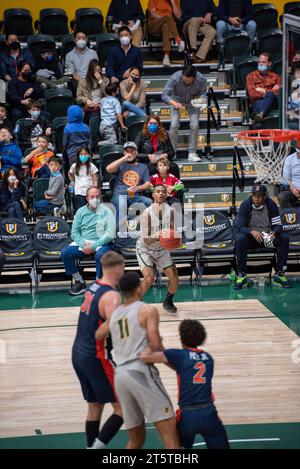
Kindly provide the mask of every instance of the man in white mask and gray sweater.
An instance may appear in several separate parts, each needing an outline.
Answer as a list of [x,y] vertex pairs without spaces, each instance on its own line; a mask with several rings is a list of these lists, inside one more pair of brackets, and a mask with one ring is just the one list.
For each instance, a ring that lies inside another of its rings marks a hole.
[[82,78],[86,77],[89,62],[93,59],[99,60],[96,51],[87,47],[88,40],[87,36],[84,32],[78,31],[74,33],[74,38],[76,46],[68,53],[66,54],[65,63],[65,73],[70,74],[75,81],[78,81]]

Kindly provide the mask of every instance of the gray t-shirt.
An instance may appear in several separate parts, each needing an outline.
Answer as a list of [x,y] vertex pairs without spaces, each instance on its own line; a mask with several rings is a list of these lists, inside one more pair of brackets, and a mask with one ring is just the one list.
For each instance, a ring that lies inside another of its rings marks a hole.
[[250,216],[249,227],[251,230],[255,230],[261,232],[267,232],[267,233],[271,231],[271,224],[268,211],[266,205],[264,205],[262,209],[258,210],[253,208],[252,212]]
[[116,175],[116,179],[114,189],[114,194],[128,194],[127,189],[130,187],[141,185],[145,183],[150,181],[150,176],[148,168],[145,164],[141,163],[132,164],[126,163],[121,164]]

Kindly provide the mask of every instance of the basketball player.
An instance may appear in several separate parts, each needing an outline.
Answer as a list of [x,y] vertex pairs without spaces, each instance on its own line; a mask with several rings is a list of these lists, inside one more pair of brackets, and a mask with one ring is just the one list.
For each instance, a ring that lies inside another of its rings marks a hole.
[[174,229],[174,209],[169,206],[166,202],[167,198],[167,188],[163,185],[157,185],[153,191],[153,197],[154,203],[143,212],[141,216],[141,236],[136,245],[136,253],[140,269],[144,278],[142,286],[143,297],[153,283],[155,278],[154,271],[155,266],[166,275],[169,281],[167,295],[163,303],[163,308],[169,312],[176,313],[177,309],[173,302],[173,298],[178,286],[178,272],[169,252],[160,245],[159,238],[161,229]]
[[[123,421],[120,405],[117,400],[114,388],[114,371],[111,354],[111,343],[110,338],[100,341],[95,339],[95,333],[100,324],[109,318],[114,309],[121,304],[120,294],[116,291],[116,287],[124,273],[124,257],[112,251],[108,251],[101,258],[103,273],[102,279],[92,283],[85,293],[81,306],[76,335],[72,351],[72,363],[81,385],[83,396],[88,404],[88,410],[86,424],[87,447],[95,449],[105,448],[106,444],[112,439],[122,425]],[[106,422],[99,433],[100,422],[105,402],[113,405],[114,412]]]
[[179,326],[179,332],[183,349],[168,349],[163,351],[153,351],[146,349],[140,356],[145,363],[163,363],[167,364],[177,371],[179,387],[179,396],[178,427],[181,446],[185,448],[192,448],[196,434],[201,434],[205,442],[208,449],[224,449],[229,448],[229,444],[225,428],[219,418],[213,402],[214,398],[212,394],[212,382],[214,363],[212,356],[197,347],[203,344],[206,338],[206,332],[202,324],[195,320],[191,320],[187,319],[182,321]]
[[120,290],[125,299],[124,305],[118,307],[112,314],[109,320],[102,324],[96,333],[96,337],[103,340],[110,332],[113,344],[114,358],[117,365],[115,372],[115,387],[123,412],[124,422],[129,434],[127,449],[137,449],[143,446],[145,438],[144,416],[149,421],[154,423],[162,439],[165,448],[179,448],[173,407],[169,397],[160,379],[158,371],[154,366],[144,364],[139,358],[140,353],[148,346],[153,350],[163,350],[162,343],[158,328],[159,316],[157,309],[140,301],[143,294],[143,290],[139,276],[136,272],[129,272],[124,275],[119,284]]

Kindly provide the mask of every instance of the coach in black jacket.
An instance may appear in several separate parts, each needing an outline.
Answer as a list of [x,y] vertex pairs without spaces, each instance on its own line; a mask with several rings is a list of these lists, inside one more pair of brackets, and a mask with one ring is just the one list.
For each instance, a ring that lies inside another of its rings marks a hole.
[[277,260],[276,274],[274,277],[274,285],[286,288],[291,287],[284,273],[286,269],[289,247],[289,237],[282,232],[282,225],[277,206],[271,198],[267,197],[267,189],[265,185],[258,184],[253,186],[252,191],[252,196],[243,202],[240,207],[237,221],[236,222],[236,230],[237,232],[235,246],[238,275],[235,284],[235,289],[240,289],[247,284],[247,279],[246,275],[247,269],[247,254],[249,248],[272,247],[276,248]]

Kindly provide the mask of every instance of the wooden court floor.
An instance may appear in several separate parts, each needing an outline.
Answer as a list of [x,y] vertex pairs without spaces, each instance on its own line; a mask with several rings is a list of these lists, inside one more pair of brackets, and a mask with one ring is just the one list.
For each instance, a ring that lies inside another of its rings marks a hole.
[[[283,423],[300,421],[300,366],[292,362],[293,342],[299,338],[270,311],[256,299],[251,300],[192,302],[177,303],[179,313],[172,316],[163,312],[161,306],[157,305],[161,314],[160,330],[166,347],[179,347],[177,330],[180,320],[185,318],[200,319],[207,329],[208,338],[204,348],[215,357],[214,393],[219,414],[225,424]],[[40,431],[45,434],[82,432],[86,407],[81,395],[80,387],[71,365],[71,349],[75,333],[79,307],[28,309],[2,311],[0,321],[0,437],[33,435]],[[160,365],[161,377],[175,405],[177,397],[176,374],[167,367]],[[112,411],[108,406],[103,417]]]

